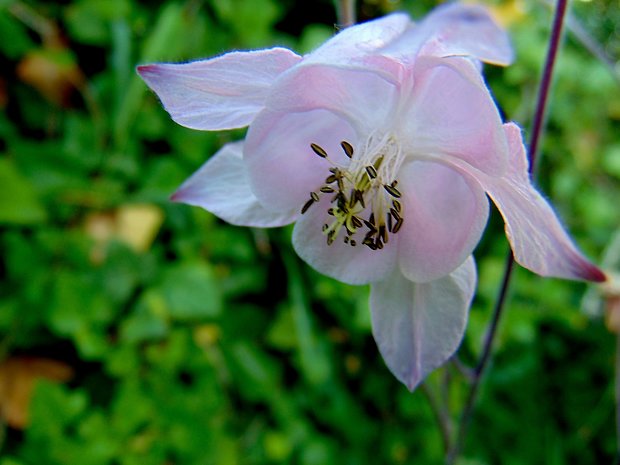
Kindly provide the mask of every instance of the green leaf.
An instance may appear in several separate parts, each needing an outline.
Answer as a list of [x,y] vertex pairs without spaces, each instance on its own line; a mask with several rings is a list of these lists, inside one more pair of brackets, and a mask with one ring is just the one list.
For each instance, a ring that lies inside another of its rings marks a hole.
[[121,326],[121,339],[126,342],[131,343],[135,343],[150,339],[157,339],[162,338],[168,333],[169,327],[169,313],[166,301],[163,295],[157,290],[151,289],[143,293],[132,315],[123,322]]
[[215,317],[220,314],[222,306],[221,293],[210,267],[203,263],[196,262],[192,263],[186,263],[166,271],[161,287],[161,291],[167,305],[170,316],[180,320],[192,320]]
[[42,223],[47,220],[47,215],[45,209],[39,201],[35,190],[29,180],[22,176],[13,162],[7,158],[0,158],[0,185],[3,187],[0,190],[0,223],[20,225],[33,225]]

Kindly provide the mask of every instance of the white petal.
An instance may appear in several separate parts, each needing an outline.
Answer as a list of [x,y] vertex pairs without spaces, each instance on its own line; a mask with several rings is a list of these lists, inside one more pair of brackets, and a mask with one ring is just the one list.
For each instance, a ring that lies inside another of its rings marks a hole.
[[406,31],[411,22],[408,16],[402,13],[396,13],[377,19],[346,28],[304,58],[304,63],[343,65],[360,63],[360,59],[372,55],[380,49],[384,48],[397,39]]
[[451,3],[436,8],[420,23],[411,27],[387,47],[382,53],[410,61],[419,53],[423,55],[444,56],[466,56],[498,65],[508,65],[513,61],[514,55],[507,33],[495,23],[488,13],[483,7],[476,5],[466,5],[458,3]]
[[479,72],[470,61],[460,58],[441,58],[422,57],[416,61],[412,99],[409,114],[403,118],[404,133],[409,134],[411,149],[417,156],[438,156],[455,157],[463,160],[482,171],[494,174],[501,174],[506,168],[508,150],[500,116],[493,100]]
[[273,83],[277,77],[300,61],[301,57],[286,49],[279,48],[246,52],[233,52],[211,59],[181,64],[157,64],[138,66],[138,73],[157,94],[168,112],[177,123],[190,128],[205,130],[218,130],[244,127],[250,124],[256,114],[262,109],[266,97]]
[[[349,161],[339,144],[343,139],[355,145],[356,141],[355,133],[345,120],[325,110],[310,111],[301,113],[273,112],[265,110],[258,115],[248,132],[244,157],[248,171],[253,192],[263,204],[278,210],[300,210],[309,197],[311,191],[317,190],[325,183],[325,179],[330,175],[329,169],[333,162],[341,166]],[[312,143],[317,144],[329,153],[329,160],[317,156],[310,147]]]
[[233,225],[260,227],[275,227],[285,225],[294,221],[299,214],[298,211],[272,211],[265,208],[259,202],[251,190],[247,173],[242,156],[243,142],[228,143],[210,159],[182,185],[172,198],[175,201],[201,207]]
[[396,271],[388,279],[371,285],[370,305],[372,314],[373,335],[386,364],[392,373],[412,391],[430,372],[441,365],[454,354],[461,342],[466,326],[469,308],[474,294],[476,283],[476,273],[474,261],[471,256],[456,270],[449,275],[437,280],[425,283],[413,283]]
[[[298,255],[319,272],[343,282],[350,284],[364,284],[385,279],[397,265],[398,237],[391,236],[389,242],[380,250],[372,250],[361,243],[364,237],[363,231],[350,237],[357,242],[355,246],[344,243],[345,230],[344,226],[331,246],[326,243],[327,236],[321,231],[324,224],[332,224],[334,217],[327,214],[327,210],[334,205],[329,202],[333,194],[322,194],[323,198],[319,202],[312,205],[305,214],[300,217],[295,226],[293,236],[293,246]],[[358,215],[366,219],[369,215],[369,211]]]
[[382,126],[393,119],[393,110],[400,97],[397,86],[372,69],[350,69],[337,66],[315,65],[300,66],[283,76],[274,87],[266,103],[267,109],[283,112],[304,112],[319,109],[327,110],[342,117],[361,134],[368,135],[372,130]]
[[561,224],[556,214],[548,203],[532,185],[527,171],[528,162],[519,127],[508,123],[505,127],[510,146],[510,157],[509,170],[505,176],[498,178],[480,175],[479,178],[487,192],[499,209],[506,223],[506,232],[512,247],[516,261],[523,266],[543,276],[552,276],[571,279],[580,279],[596,281],[605,281],[605,275],[579,252]]
[[484,191],[478,183],[472,181],[455,170],[437,163],[427,162],[415,162],[406,164],[399,175],[399,187],[403,196],[401,200],[403,225],[398,234],[400,240],[398,257],[401,271],[408,279],[418,282],[428,282],[446,275],[461,265],[472,252],[478,243],[486,225],[489,209],[489,203]]

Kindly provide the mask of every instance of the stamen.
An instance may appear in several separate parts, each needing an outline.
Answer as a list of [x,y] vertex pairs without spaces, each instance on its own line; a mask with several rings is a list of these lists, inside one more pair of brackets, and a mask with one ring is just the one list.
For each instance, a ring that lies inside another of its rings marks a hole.
[[312,150],[313,150],[315,154],[322,158],[327,158],[328,156],[327,152],[320,146],[314,143],[311,143],[310,146]]
[[396,182],[392,182],[393,185],[389,185],[385,184],[383,186],[386,191],[392,196],[397,199],[402,197],[402,195],[400,191],[395,187]]
[[365,203],[362,191],[355,189],[354,194],[354,200],[355,202],[359,202],[363,209],[364,207],[365,209]]
[[380,225],[379,228],[378,235],[381,240],[385,243],[387,244],[388,242],[388,238],[387,231],[385,227],[385,225]]
[[362,221],[357,217],[355,216],[353,216],[351,217],[353,225],[357,228],[361,228],[363,225]]
[[[330,159],[326,150],[316,143],[310,143],[311,150],[318,156],[327,160],[331,166],[327,167],[329,171],[324,184],[310,194],[310,199],[306,201],[301,210],[302,215],[315,203],[319,202],[322,194],[329,194],[331,206],[326,211],[332,218],[321,226],[329,246],[341,235],[345,244],[356,246],[359,242],[373,250],[381,250],[388,243],[390,235],[398,232],[403,224],[402,213],[403,207],[399,199],[403,196],[397,187],[398,181],[394,179],[405,156],[394,138],[391,134],[370,135],[366,143],[354,150],[353,145],[345,140],[339,142],[344,153],[351,161],[341,165]],[[363,240],[354,238],[357,233],[362,234]],[[392,182],[385,181],[392,178]]]
[[354,154],[354,150],[352,146],[349,142],[343,140],[340,144],[343,150],[347,156],[348,158],[352,158],[353,154]]
[[372,166],[371,167],[370,165],[365,167],[367,173],[370,178],[370,179],[374,179],[377,177],[377,173],[376,169]]
[[396,234],[400,229],[401,228],[404,221],[403,218],[399,218],[393,228],[392,233]]
[[370,231],[369,233],[372,237],[377,230],[374,224],[366,220],[363,220],[364,224],[368,227]]
[[301,214],[305,214],[306,212],[315,201],[313,198],[310,198],[303,206],[301,210]]

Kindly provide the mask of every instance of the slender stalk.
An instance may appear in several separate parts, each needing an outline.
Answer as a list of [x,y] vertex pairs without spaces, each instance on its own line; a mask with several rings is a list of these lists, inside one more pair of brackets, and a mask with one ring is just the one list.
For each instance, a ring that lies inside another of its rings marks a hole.
[[337,0],[337,6],[338,26],[345,28],[352,25],[356,23],[356,9],[355,0]]
[[[457,437],[452,448],[447,457],[446,463],[450,465],[454,464],[460,453],[463,446],[474,409],[482,377],[491,358],[493,345],[504,306],[514,266],[514,257],[511,252],[507,258],[501,286],[493,313],[492,319],[486,335],[480,359],[474,371],[474,375],[458,427]],[[537,103],[532,126],[529,154],[529,172],[531,176],[535,173],[539,144],[544,123],[551,82],[560,42],[567,5],[567,0],[558,0],[556,6],[548,51],[539,88]]]
[[446,453],[449,451],[450,443],[452,435],[452,424],[450,416],[446,409],[435,396],[432,389],[424,382],[420,386],[422,392],[426,398],[440,430],[443,446]]
[[472,418],[482,376],[489,362],[492,351],[492,347],[497,331],[514,266],[514,259],[511,252],[507,259],[502,282],[493,312],[492,319],[486,335],[480,359],[473,372],[470,388],[457,428],[457,435],[452,447],[447,456],[446,463],[449,465],[453,465],[461,452],[468,431],[468,427]]
[[538,153],[538,147],[546,114],[546,109],[554,66],[557,57],[567,5],[567,0],[558,0],[555,12],[548,52],[539,89],[536,110],[532,127],[529,155],[529,171],[532,175],[535,171]]
[[620,464],[620,335],[618,335],[616,341],[615,368],[615,390],[616,412],[616,439],[618,446],[618,450],[614,464]]

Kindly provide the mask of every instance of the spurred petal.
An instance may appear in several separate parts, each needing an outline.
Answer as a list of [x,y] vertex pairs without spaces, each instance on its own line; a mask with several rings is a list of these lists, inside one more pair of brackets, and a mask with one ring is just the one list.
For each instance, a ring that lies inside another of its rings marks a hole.
[[[343,119],[323,110],[317,110],[303,113],[285,113],[265,111],[260,114],[250,128],[246,140],[245,160],[248,167],[252,189],[260,200],[271,208],[281,210],[295,209],[299,211],[308,198],[311,191],[318,190],[330,174],[329,169],[333,163],[343,164],[348,161],[340,146],[340,141],[345,140],[356,143],[354,132]],[[317,144],[328,152],[330,160],[319,157],[311,149],[311,143]]]
[[301,57],[286,49],[280,48],[245,52],[233,52],[211,59],[183,64],[157,64],[138,66],[138,73],[157,94],[168,112],[177,123],[190,128],[205,130],[217,130],[237,128],[249,125],[262,108],[266,97],[274,81],[277,77],[300,61]]
[[275,227],[285,225],[294,221],[299,214],[298,211],[272,211],[265,208],[260,204],[251,190],[247,173],[242,156],[243,142],[228,143],[210,159],[179,188],[172,198],[175,201],[201,207],[232,224],[243,226],[264,227]]
[[397,378],[412,390],[434,369],[441,365],[454,354],[460,344],[465,330],[469,309],[476,285],[476,272],[473,258],[469,257],[460,267],[449,275],[437,280],[425,283],[416,283],[409,281],[397,271],[384,281],[372,284],[370,299],[373,335],[387,366]]
[[460,58],[440,58],[423,57],[416,62],[412,100],[409,114],[402,119],[411,137],[411,150],[418,156],[442,156],[455,157],[463,160],[480,170],[492,174],[500,174],[505,170],[508,150],[500,116],[488,90],[475,66],[467,60]]
[[403,167],[399,177],[399,187],[402,193],[403,225],[398,234],[400,240],[398,257],[401,271],[410,280],[417,282],[428,282],[446,275],[462,264],[472,252],[479,241],[487,221],[489,208],[484,191],[479,185],[452,169],[437,163],[416,161]]
[[[326,243],[327,236],[322,230],[322,225],[326,224],[331,225],[334,220],[333,216],[328,215],[327,210],[335,205],[329,202],[333,194],[325,194],[319,202],[311,206],[305,214],[296,223],[293,235],[293,246],[298,255],[319,272],[343,282],[350,284],[364,284],[385,279],[396,266],[398,245],[398,238],[391,236],[389,242],[380,250],[372,250],[361,243],[363,239],[363,233],[352,235],[348,243],[343,242],[346,234],[343,226],[331,246]],[[367,217],[368,213],[360,214],[360,217]],[[351,240],[355,241],[356,246],[352,245]]]
[[514,55],[507,33],[496,24],[485,9],[481,6],[452,3],[434,9],[422,22],[412,27],[389,45],[384,52],[390,55],[397,56],[410,61],[419,53],[423,55],[431,55],[440,57],[457,55],[467,56],[498,65],[508,65],[513,61]]
[[533,187],[529,178],[527,157],[519,128],[513,124],[506,124],[505,128],[510,148],[510,157],[509,169],[504,177],[498,178],[483,175],[479,176],[483,186],[500,211],[506,223],[506,232],[512,247],[516,261],[523,266],[543,276],[552,276],[571,279],[581,279],[595,281],[605,281],[605,275],[578,251],[549,204]]
[[355,25],[344,29],[303,59],[317,63],[342,64],[342,60],[348,60],[376,52],[399,38],[411,24],[409,17],[402,13],[395,13],[380,18]]

